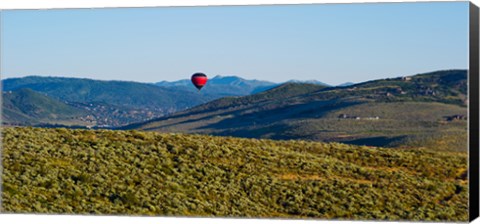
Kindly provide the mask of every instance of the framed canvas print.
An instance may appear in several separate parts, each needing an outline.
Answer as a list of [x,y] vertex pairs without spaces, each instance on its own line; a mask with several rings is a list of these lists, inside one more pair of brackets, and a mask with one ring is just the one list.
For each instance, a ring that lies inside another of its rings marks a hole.
[[442,2],[262,5],[239,6],[161,7],[26,10],[0,10],[1,68],[1,212],[11,214],[112,215],[129,216],[240,218],[375,221],[410,221],[469,222],[478,217],[479,185],[479,71],[478,6],[468,1]]

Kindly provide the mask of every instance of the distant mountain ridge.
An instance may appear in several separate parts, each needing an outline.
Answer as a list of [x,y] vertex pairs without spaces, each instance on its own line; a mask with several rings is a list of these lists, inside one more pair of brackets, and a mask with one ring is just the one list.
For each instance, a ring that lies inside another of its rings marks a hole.
[[173,92],[169,89],[162,88],[151,84],[125,81],[105,81],[89,79],[54,77],[50,77],[28,76],[30,77],[6,79],[2,81],[4,91],[9,91],[23,88],[27,88],[44,93],[52,97],[72,102],[103,102],[115,105],[132,106],[157,107],[160,106],[174,108],[178,107],[183,108],[193,106],[188,101],[178,97],[179,96],[186,95],[195,99],[201,100],[201,98],[189,92],[182,92],[184,91]]
[[[253,79],[254,80],[248,80],[237,76],[229,75],[226,76],[222,75],[218,75],[208,80],[208,85],[201,90],[208,94],[213,94],[225,96],[243,96],[258,93],[278,86],[287,83],[303,83],[319,85],[324,86],[332,86],[326,83],[316,80],[290,80],[285,82],[279,83],[272,82]],[[188,91],[195,91],[190,88],[192,85],[190,79],[181,79],[183,80],[174,81],[170,82],[166,81],[157,82],[156,85],[165,87],[182,89]]]
[[[276,84],[276,83],[268,81],[256,80],[257,79],[249,80],[237,76],[231,75],[217,75],[207,81],[209,84],[218,85],[226,85],[226,84],[230,85],[247,86],[247,85],[256,86],[272,85]],[[156,85],[163,86],[187,86],[192,85],[190,79],[180,79],[182,80],[172,81],[162,81],[155,83]]]
[[3,87],[3,91],[16,91],[20,89],[29,89],[42,94],[52,99],[66,103],[81,110],[89,111],[95,125],[112,126],[119,126],[134,122],[138,122],[160,116],[207,102],[215,98],[214,96],[210,96],[200,93],[178,90],[174,90],[146,83],[131,82],[123,81],[104,81],[88,79],[53,77],[30,76],[22,78],[13,78],[2,80]]
[[343,83],[336,86],[342,87],[354,85],[356,83],[350,82],[347,82]]
[[290,80],[284,83],[299,83],[312,84],[326,86],[332,86],[330,85],[325,83],[317,80],[298,80],[292,79],[294,80]]
[[[207,85],[201,90],[204,94],[208,95],[225,96],[242,96],[251,94],[259,92],[269,88],[272,88],[278,85],[278,84],[272,82],[256,80],[249,80],[245,79],[235,76],[224,76],[218,75],[208,80]],[[190,88],[193,86],[190,79],[181,79],[183,80],[173,81],[174,82],[163,81],[155,83],[156,85],[168,88],[194,92],[197,89]]]

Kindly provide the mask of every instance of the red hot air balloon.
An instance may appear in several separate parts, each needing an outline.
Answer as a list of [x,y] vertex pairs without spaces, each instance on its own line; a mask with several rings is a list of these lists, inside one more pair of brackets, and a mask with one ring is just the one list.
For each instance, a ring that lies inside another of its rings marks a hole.
[[192,75],[191,80],[194,86],[199,90],[207,83],[207,79],[208,80],[206,75],[202,73],[196,73]]

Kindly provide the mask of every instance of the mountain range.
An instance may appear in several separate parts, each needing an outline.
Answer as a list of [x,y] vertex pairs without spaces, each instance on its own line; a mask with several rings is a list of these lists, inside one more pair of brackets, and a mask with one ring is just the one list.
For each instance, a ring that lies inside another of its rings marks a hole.
[[[87,126],[116,127],[160,117],[217,99],[226,96],[243,96],[263,91],[279,85],[275,83],[256,80],[248,80],[234,76],[216,76],[210,80],[207,86],[200,91],[194,88],[188,79],[171,82],[162,81],[156,84],[120,81],[104,81],[88,79],[53,77],[30,76],[22,78],[13,78],[2,80],[4,102],[3,107],[5,113],[1,121],[5,125],[76,125]],[[36,114],[30,110],[33,105],[36,111],[43,111],[42,113]],[[56,108],[55,112],[50,108]]]
[[[278,86],[287,83],[298,83],[313,84],[325,86],[332,86],[326,83],[316,80],[297,80],[293,79],[285,82],[280,83],[276,83],[267,81],[257,80],[248,80],[235,76],[224,76],[218,75],[207,81],[208,85],[201,89],[207,94],[211,94],[227,96],[243,96],[258,93]],[[174,82],[163,81],[154,83],[159,86],[185,90],[186,91],[196,91],[191,88],[191,81],[188,79],[181,79],[183,80],[173,81]],[[349,82],[341,85],[352,85],[353,83]]]
[[[55,123],[64,124],[70,123],[81,124],[88,121],[92,127],[97,125],[107,126],[119,126],[134,122],[138,122],[161,116],[207,102],[216,98],[215,96],[187,91],[169,89],[151,84],[134,82],[116,81],[104,81],[88,79],[49,77],[30,76],[30,77],[6,79],[2,81],[3,87],[3,95],[10,92],[23,98],[27,98],[41,94],[42,98],[37,97],[28,101],[34,102],[39,107],[50,105],[46,101],[54,101],[58,104],[66,104],[61,108],[73,107],[80,111],[85,111],[84,116],[67,121],[58,119],[52,116],[46,122],[51,124]],[[18,123],[15,117],[4,117],[2,119],[4,124],[12,123]],[[22,114],[26,120],[34,121],[38,120],[28,114]],[[17,107],[21,111],[26,111],[25,105],[19,104],[10,106]],[[25,91],[19,91],[23,89],[29,89],[28,95]],[[59,113],[69,114],[68,110]],[[44,111],[48,111],[48,108],[43,108]],[[15,104],[16,100],[10,103]],[[4,103],[3,108],[7,107]]]

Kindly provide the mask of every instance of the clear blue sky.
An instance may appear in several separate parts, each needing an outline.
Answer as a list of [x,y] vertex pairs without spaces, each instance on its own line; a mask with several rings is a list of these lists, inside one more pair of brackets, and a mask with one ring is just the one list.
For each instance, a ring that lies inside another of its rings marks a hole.
[[1,79],[31,75],[78,77],[106,80],[124,80],[146,82],[169,81],[188,78],[193,72],[201,71],[212,77],[216,75],[236,75],[249,79],[256,79],[280,82],[292,79],[308,80],[313,79],[334,85],[349,81],[354,82],[405,75],[444,69],[466,69],[468,65],[468,2],[453,2],[435,3],[339,4],[264,6],[183,7],[112,9],[19,10],[1,12]]

